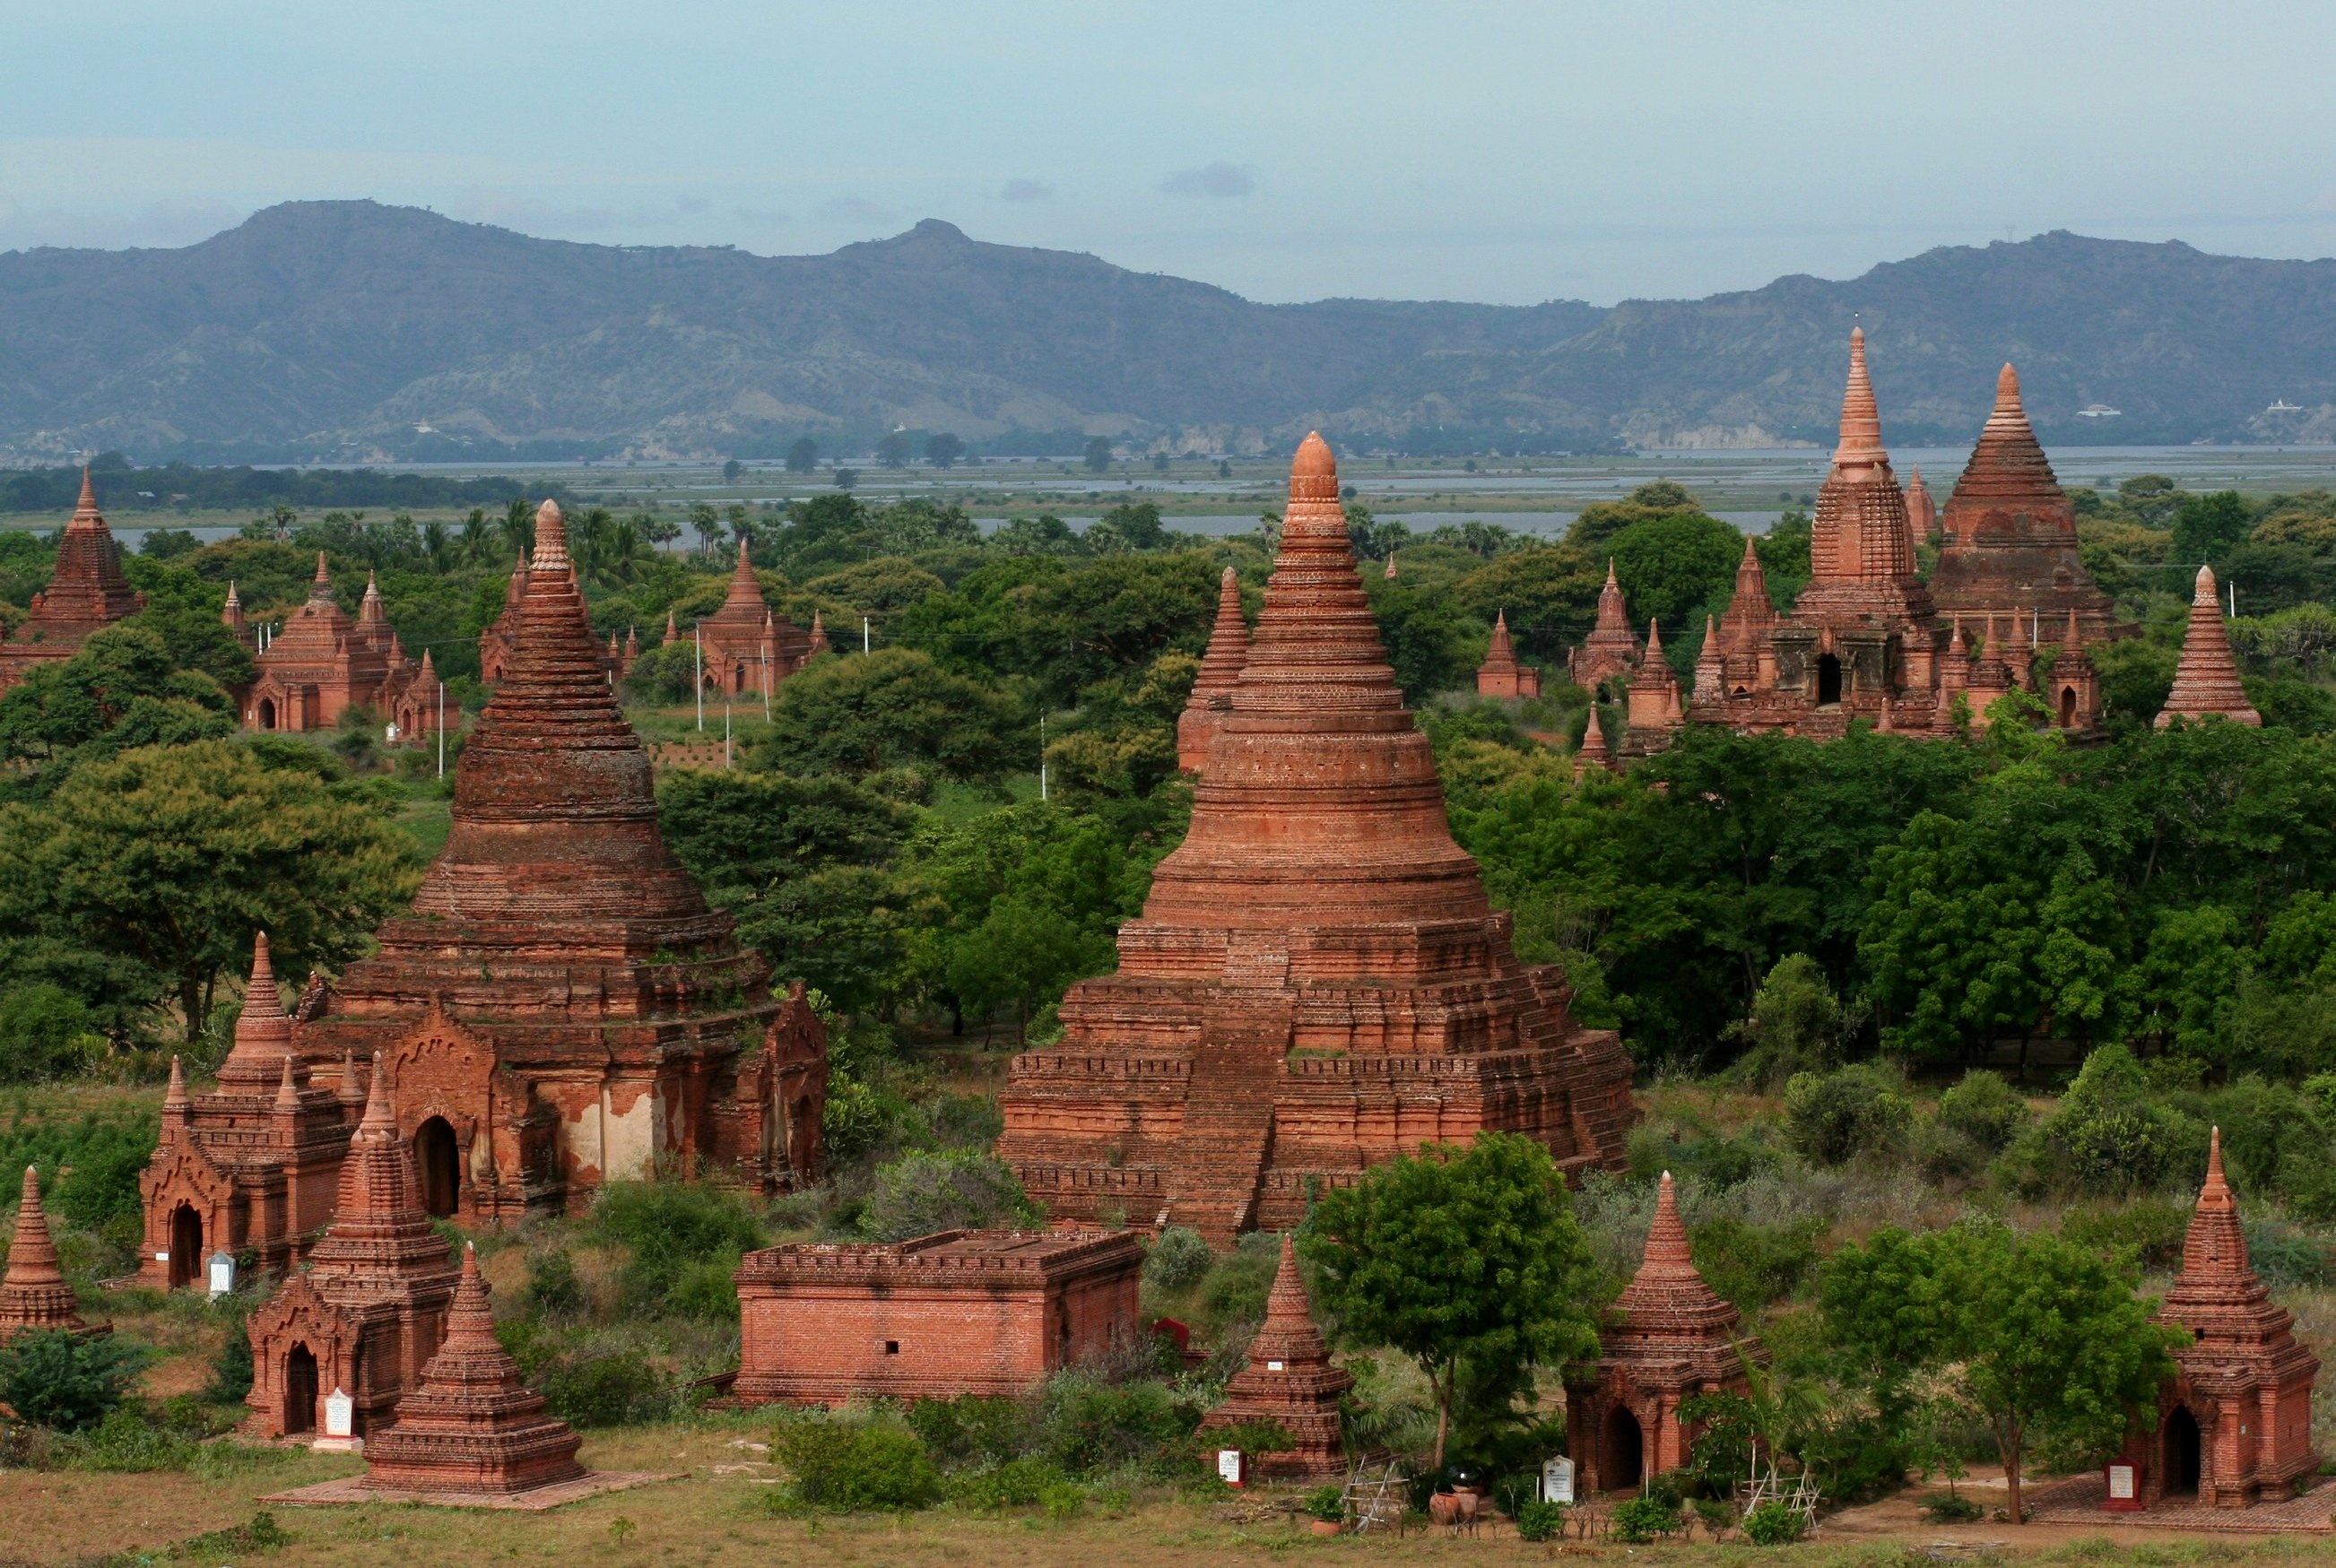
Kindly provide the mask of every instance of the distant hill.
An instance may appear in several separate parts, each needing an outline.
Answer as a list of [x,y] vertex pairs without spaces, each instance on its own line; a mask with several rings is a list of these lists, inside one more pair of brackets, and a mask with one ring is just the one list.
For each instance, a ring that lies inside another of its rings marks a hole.
[[1996,364],[2014,358],[2048,440],[2336,439],[2336,262],[2266,262],[2055,233],[2019,244],[1942,248],[1842,283],[1799,276],[1704,301],[1510,306],[1343,300],[1265,306],[1205,284],[1122,269],[1088,255],[982,244],[939,220],[822,256],[765,257],[720,247],[610,247],[548,240],[370,202],[286,203],[184,250],[44,250],[0,254],[0,459],[43,461],[112,447],[142,460],[344,461],[472,457],[775,455],[802,433],[852,451],[889,428],[954,431],[991,450],[1062,451],[1089,432],[1185,444],[1278,445],[1311,423],[1349,443],[1419,450],[1830,440],[1849,324],[1864,321],[1890,439],[1969,440],[1990,402]]

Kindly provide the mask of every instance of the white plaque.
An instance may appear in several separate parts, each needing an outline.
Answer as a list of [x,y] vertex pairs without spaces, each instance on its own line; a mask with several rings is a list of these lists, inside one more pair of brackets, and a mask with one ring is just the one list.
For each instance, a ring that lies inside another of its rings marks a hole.
[[1285,1365],[1282,1360],[1270,1360],[1267,1363],[1267,1370],[1271,1371],[1281,1371],[1285,1370]]
[[2111,1464],[2107,1468],[2107,1495],[2111,1500],[2128,1501],[2136,1496],[2136,1467],[2129,1464]]
[[345,1438],[353,1436],[354,1402],[350,1396],[336,1387],[325,1400],[325,1432],[326,1437]]
[[1217,1453],[1217,1469],[1221,1479],[1230,1486],[1240,1486],[1243,1485],[1244,1472],[1243,1456],[1239,1449],[1222,1449]]
[[209,1295],[214,1299],[232,1292],[235,1288],[236,1265],[232,1256],[222,1251],[212,1254],[208,1261]]
[[153,1254],[155,1262],[169,1263],[171,1254],[167,1251],[160,1251]]
[[1543,1466],[1542,1475],[1541,1501],[1571,1505],[1574,1502],[1574,1462],[1567,1457],[1561,1457],[1548,1460]]

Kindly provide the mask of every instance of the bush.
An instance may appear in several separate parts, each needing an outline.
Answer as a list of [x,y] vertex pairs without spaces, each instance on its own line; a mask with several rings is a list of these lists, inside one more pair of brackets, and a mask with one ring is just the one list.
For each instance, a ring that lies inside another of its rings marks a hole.
[[1077,1475],[1148,1460],[1165,1469],[1184,1467],[1192,1455],[1188,1440],[1197,1426],[1202,1410],[1158,1383],[1138,1382],[1113,1388],[1078,1372],[1063,1372],[1051,1379],[1041,1394],[1038,1417],[1039,1439],[1047,1457],[1066,1474]]
[[1050,1488],[1066,1485],[1067,1480],[1059,1468],[1042,1457],[1027,1456],[984,1468],[964,1471],[949,1477],[945,1486],[950,1502],[968,1509],[988,1512],[1011,1507],[1028,1506],[1040,1503]]
[[1656,1496],[1640,1496],[1616,1505],[1611,1518],[1615,1539],[1628,1544],[1642,1544],[1679,1530],[1683,1519],[1676,1505]]
[[1178,1292],[1200,1282],[1214,1261],[1214,1253],[1196,1229],[1173,1224],[1165,1228],[1151,1250],[1143,1267],[1143,1282],[1163,1292]]
[[1345,1517],[1344,1488],[1337,1484],[1329,1484],[1319,1487],[1307,1495],[1303,1504],[1304,1511],[1314,1519],[1329,1523],[1342,1523]]
[[112,1335],[83,1335],[59,1331],[35,1331],[20,1333],[0,1348],[0,1399],[25,1421],[62,1431],[75,1432],[97,1424],[122,1403],[130,1387],[154,1359],[152,1350],[141,1343]]
[[901,1241],[949,1229],[995,1227],[1027,1228],[1040,1218],[1012,1171],[995,1157],[982,1150],[958,1149],[911,1153],[878,1168],[860,1217],[860,1230],[869,1240]]
[[1743,1062],[1744,1074],[1754,1083],[1772,1085],[1805,1071],[1821,1072],[1836,1061],[1850,1023],[1819,963],[1804,953],[1785,956],[1770,970],[1755,997],[1750,1016],[1734,1031],[1753,1045]]
[[1985,1510],[1981,1505],[1957,1493],[1951,1492],[1931,1498],[1922,1505],[1922,1512],[1927,1518],[1937,1524],[1959,1524],[1975,1522],[1984,1517]]
[[1743,1523],[1744,1534],[1755,1545],[1764,1546],[1788,1544],[1799,1539],[1805,1524],[1802,1515],[1780,1502],[1762,1503],[1746,1516]]
[[75,1439],[60,1457],[73,1467],[105,1473],[145,1473],[184,1470],[191,1466],[200,1451],[200,1439],[206,1435],[198,1426],[153,1419],[136,1402],[126,1402],[116,1405],[95,1425]]
[[1913,1127],[1913,1106],[1891,1076],[1876,1067],[1859,1063],[1825,1075],[1806,1072],[1795,1075],[1787,1085],[1786,1098],[1786,1132],[1788,1144],[1810,1164],[1828,1167],[1839,1166],[1863,1154],[1887,1152],[1900,1147]]
[[105,1039],[97,1031],[96,1021],[80,999],[52,982],[29,981],[0,992],[0,1081],[27,1082],[51,1079],[81,1071],[104,1051]]
[[2128,1250],[2145,1269],[2165,1268],[2179,1261],[2191,1215],[2186,1206],[2157,1200],[2143,1200],[2115,1207],[2093,1207],[2071,1211],[2062,1222],[2061,1235],[2068,1242],[2105,1254]]
[[1566,1505],[1560,1502],[1533,1500],[1522,1503],[1515,1512],[1515,1522],[1520,1537],[1528,1542],[1547,1542],[1560,1539],[1563,1533],[1568,1509]]
[[790,1422],[777,1430],[772,1453],[792,1476],[797,1499],[836,1514],[881,1509],[919,1510],[939,1500],[942,1488],[939,1476],[917,1435],[900,1427],[873,1424],[850,1428],[813,1418]]
[[1827,1228],[1824,1220],[1813,1217],[1778,1225],[1758,1225],[1728,1215],[1695,1225],[1689,1233],[1693,1260],[1708,1283],[1723,1299],[1747,1309],[1767,1304],[1790,1295],[1810,1273],[1818,1261],[1817,1243]]
[[2249,1260],[2256,1273],[2271,1285],[2284,1289],[2325,1286],[2331,1276],[2328,1247],[2307,1234],[2277,1220],[2263,1219],[2247,1223],[2244,1227]]
[[2031,1118],[2027,1104],[1994,1072],[1975,1069],[1942,1095],[1936,1115],[1937,1122],[1959,1134],[1991,1156],[2001,1153],[2028,1125]]
[[719,1263],[734,1271],[745,1251],[763,1245],[765,1238],[762,1224],[735,1192],[705,1184],[668,1182],[618,1182],[605,1186],[592,1210],[592,1224],[604,1237],[626,1245],[629,1253],[618,1277],[627,1307],[638,1312],[654,1313],[674,1309],[669,1299],[696,1264]]
[[522,1310],[540,1317],[572,1317],[583,1312],[589,1301],[569,1253],[565,1249],[554,1249],[532,1260],[530,1275],[521,1298]]
[[243,1322],[231,1322],[210,1362],[210,1376],[202,1394],[205,1399],[221,1404],[243,1401],[249,1393],[254,1381],[255,1367],[248,1334]]
[[2124,1046],[2112,1044],[2094,1050],[2051,1115],[2020,1137],[2005,1158],[2016,1182],[2030,1192],[2059,1188],[2078,1192],[2122,1195],[2160,1187],[2177,1174],[2188,1177],[2204,1166],[2206,1128],[2154,1097],[2144,1070]]
[[555,1364],[545,1381],[544,1391],[551,1414],[577,1428],[608,1427],[654,1418],[669,1411],[673,1399],[659,1375],[638,1351],[627,1350]]
[[1000,1466],[1022,1454],[1032,1439],[1030,1418],[1022,1402],[1009,1397],[968,1394],[945,1399],[924,1399],[910,1404],[905,1412],[905,1422],[934,1457],[948,1462],[979,1461]]

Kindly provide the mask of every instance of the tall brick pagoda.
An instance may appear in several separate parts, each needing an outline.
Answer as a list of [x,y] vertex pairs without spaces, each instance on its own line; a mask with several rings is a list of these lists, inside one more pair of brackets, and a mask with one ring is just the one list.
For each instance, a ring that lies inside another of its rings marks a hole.
[[[762,957],[737,944],[732,916],[713,910],[660,837],[647,753],[617,702],[572,574],[560,508],[543,503],[509,665],[458,764],[451,834],[406,915],[384,923],[375,953],[351,965],[298,1026],[298,1050],[311,1062],[382,1060],[431,1213],[483,1219],[582,1206],[602,1181],[710,1166],[768,1190],[806,1179],[818,1169],[815,1106],[824,1086],[824,1031],[805,1006],[785,1026]],[[803,1058],[794,1072],[764,1073],[756,1049]]]
[[385,1072],[373,1072],[366,1107],[343,1164],[332,1224],[309,1254],[308,1268],[294,1272],[247,1323],[255,1369],[246,1429],[258,1437],[274,1437],[323,1431],[320,1401],[337,1389],[353,1399],[352,1430],[341,1436],[362,1439],[394,1419],[398,1399],[420,1380],[442,1338],[458,1273],[450,1249],[429,1222],[412,1153],[398,1128]]
[[367,1441],[365,1489],[397,1494],[518,1494],[579,1479],[588,1475],[576,1457],[581,1441],[569,1427],[547,1414],[545,1397],[526,1388],[516,1364],[494,1337],[489,1293],[477,1267],[474,1248],[466,1245],[443,1340],[417,1387],[398,1404],[396,1422]]
[[2177,719],[2198,722],[2213,716],[2247,726],[2260,727],[2261,716],[2247,700],[2231,648],[2218,586],[2210,566],[2202,566],[2197,573],[2184,645],[2169,695],[2155,723],[2158,729],[2167,728]]
[[1593,629],[1572,655],[1570,664],[1572,678],[1582,687],[1594,689],[1601,682],[1630,674],[1640,664],[1640,645],[1630,629],[1623,595],[1620,587],[1614,562],[1610,558],[1608,575],[1600,595]]
[[1480,1130],[1514,1130],[1541,1139],[1569,1170],[1619,1163],[1630,1121],[1630,1064],[1616,1035],[1575,1024],[1559,972],[1516,962],[1507,915],[1491,911],[1476,864],[1452,841],[1433,759],[1397,687],[1364,594],[1338,499],[1336,465],[1328,444],[1310,435],[1297,452],[1280,551],[1246,664],[1199,778],[1187,837],[1157,868],[1143,915],[1121,927],[1117,973],[1078,983],[1061,1003],[1062,1041],[1015,1058],[1004,1094],[1000,1154],[1057,1221],[1115,1215],[1189,1224],[1221,1244],[1243,1230],[1296,1224],[1314,1186],[1351,1182],[1368,1166],[1436,1141],[1465,1141]]
[[33,596],[25,620],[0,644],[0,692],[6,691],[40,665],[69,659],[94,633],[139,611],[144,606],[144,595],[131,588],[122,568],[120,548],[98,508],[89,470],[84,467],[77,508],[63,531],[50,584]]
[[1496,622],[1490,637],[1487,656],[1476,672],[1476,687],[1478,695],[1502,699],[1539,697],[1541,674],[1537,667],[1523,664],[1517,660],[1504,611],[1496,613]]
[[2080,562],[2073,503],[2060,487],[2024,411],[2016,369],[2007,363],[1999,374],[1996,403],[1942,514],[1942,550],[1929,587],[1938,612],[1976,624],[1988,615],[2033,615],[2056,626],[2073,610],[2088,645],[2123,634],[2108,596],[2098,589]]
[[2233,1508],[2292,1495],[2298,1480],[2316,1474],[2319,1462],[2312,1444],[2312,1393],[2320,1362],[2293,1335],[2292,1315],[2271,1302],[2268,1292],[2252,1268],[2235,1197],[2224,1175],[2217,1128],[2211,1136],[2208,1168],[2185,1242],[2182,1273],[2165,1297],[2157,1321],[2188,1330],[2194,1342],[2173,1352],[2178,1370],[2160,1392],[2156,1430],[2130,1434],[2125,1457],[2141,1465],[2144,1503],[2192,1495],[2206,1507]]
[[1638,1487],[1643,1478],[1685,1466],[1698,1429],[1678,1416],[1681,1401],[1699,1394],[1747,1391],[1747,1360],[1765,1360],[1760,1341],[1744,1331],[1737,1309],[1713,1292],[1693,1264],[1670,1175],[1660,1177],[1657,1207],[1639,1273],[1605,1315],[1599,1360],[1566,1370],[1569,1446],[1587,1492],[1619,1491]]
[[211,1092],[191,1097],[176,1058],[163,1105],[160,1143],[140,1181],[144,1229],[140,1282],[165,1289],[200,1282],[209,1254],[251,1253],[262,1269],[283,1271],[297,1259],[332,1217],[340,1173],[352,1131],[346,1110],[334,1090],[311,1084],[305,1061],[293,1047],[294,1021],[283,1010],[265,932],[259,934],[233,1044]]
[[5,1276],[0,1278],[0,1344],[23,1332],[40,1331],[88,1331],[88,1326],[79,1314],[76,1294],[64,1279],[42,1203],[37,1171],[29,1165],[24,1173],[19,1206]]
[[1330,1363],[1326,1343],[1315,1323],[1290,1236],[1284,1234],[1278,1271],[1270,1293],[1266,1319],[1250,1343],[1247,1365],[1228,1382],[1224,1399],[1205,1417],[1201,1433],[1240,1424],[1270,1421],[1279,1424],[1294,1440],[1290,1450],[1255,1457],[1257,1472],[1270,1477],[1303,1478],[1344,1475],[1347,1464],[1341,1436],[1340,1397],[1354,1385],[1354,1375]]
[[1228,566],[1222,574],[1219,605],[1207,647],[1195,682],[1178,723],[1179,768],[1196,774],[1203,763],[1223,714],[1230,711],[1232,694],[1249,653],[1249,636],[1235,569]]

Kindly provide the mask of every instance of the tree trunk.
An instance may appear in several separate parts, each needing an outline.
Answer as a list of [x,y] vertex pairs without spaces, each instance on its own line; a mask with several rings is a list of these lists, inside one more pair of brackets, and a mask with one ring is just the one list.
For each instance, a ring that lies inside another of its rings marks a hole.
[[2016,1439],[1999,1444],[2004,1465],[2008,1489],[2010,1522],[2016,1525],[2024,1524],[2022,1500],[2020,1450]]
[[1437,1420],[1432,1466],[1439,1477],[1443,1469],[1450,1420],[1450,1408],[1453,1397],[1453,1380],[1456,1372],[1456,1363],[1448,1363],[1441,1379],[1431,1376],[1431,1384],[1436,1389],[1437,1404]]
[[200,985],[190,979],[181,981],[178,988],[182,1014],[184,1043],[190,1048],[199,1043],[201,1037],[202,1013]]

